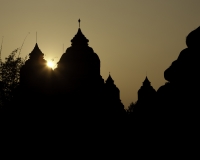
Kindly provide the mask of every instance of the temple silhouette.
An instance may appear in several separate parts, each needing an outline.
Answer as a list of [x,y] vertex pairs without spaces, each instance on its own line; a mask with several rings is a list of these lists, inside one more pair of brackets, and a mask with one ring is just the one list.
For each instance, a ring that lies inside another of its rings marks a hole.
[[124,160],[124,156],[135,157],[136,148],[145,154],[151,153],[157,156],[161,153],[165,156],[174,153],[178,154],[177,149],[185,149],[188,153],[188,148],[196,146],[199,135],[199,92],[200,88],[199,63],[198,55],[200,51],[199,41],[200,39],[200,27],[189,33],[186,39],[187,48],[183,49],[176,60],[164,71],[164,77],[166,81],[157,91],[153,88],[150,81],[146,75],[138,92],[138,99],[134,104],[133,102],[126,111],[120,99],[120,89],[115,85],[114,80],[109,72],[107,80],[103,79],[100,73],[100,60],[98,56],[88,44],[89,40],[84,36],[79,25],[78,31],[72,39],[71,44],[62,55],[57,64],[57,68],[53,70],[47,66],[47,62],[44,58],[44,54],[37,43],[29,55],[29,59],[25,63],[20,70],[20,81],[18,87],[13,90],[12,99],[6,103],[2,103],[6,93],[4,87],[6,82],[0,81],[0,105],[6,104],[0,111],[2,133],[12,141],[18,141],[16,145],[26,142],[24,146],[28,147],[27,142],[33,147],[41,147],[41,151],[46,147],[55,150],[59,145],[63,150],[63,144],[68,146],[67,150],[73,155],[85,153],[89,155],[95,154],[95,158],[102,155],[106,158],[109,152],[112,156],[122,154]]
[[[10,109],[7,113],[12,119],[21,120],[15,123],[21,122],[34,124],[36,122],[40,123],[51,124],[62,127],[66,122],[69,126],[72,121],[82,125],[95,123],[94,127],[103,124],[109,126],[118,126],[114,129],[124,126],[132,126],[142,134],[153,129],[161,128],[167,132],[197,125],[199,118],[199,96],[198,91],[200,90],[199,65],[198,55],[200,50],[199,44],[200,34],[200,27],[189,33],[186,39],[187,48],[182,50],[177,58],[164,72],[164,77],[167,82],[156,91],[152,86],[147,76],[144,79],[138,92],[138,101],[132,105],[129,111],[125,110],[120,98],[120,89],[115,85],[114,80],[109,72],[107,80],[103,79],[100,73],[101,62],[97,54],[88,44],[89,41],[82,32],[80,26],[80,19],[79,22],[79,27],[77,32],[71,40],[71,44],[62,55],[57,64],[57,68],[53,70],[47,66],[47,62],[44,58],[44,54],[37,43],[29,55],[29,59],[25,63],[20,70],[20,85],[15,89],[13,98],[9,105]],[[0,82],[1,89],[4,82]]]
[[[20,84],[17,90],[14,102],[14,104],[20,104],[21,110],[23,112],[27,112],[30,114],[36,115],[41,114],[41,117],[48,114],[57,114],[57,117],[64,117],[79,116],[86,118],[91,116],[96,117],[110,117],[123,116],[125,113],[124,106],[120,99],[120,91],[114,83],[114,81],[109,73],[107,80],[105,82],[100,73],[100,60],[98,56],[88,44],[89,40],[83,34],[80,27],[80,19],[79,21],[79,27],[77,33],[71,40],[71,46],[66,49],[57,64],[57,68],[53,70],[47,66],[46,61],[42,52],[37,43],[29,55],[29,58],[22,67],[20,71]],[[21,104],[22,100],[26,103]]]

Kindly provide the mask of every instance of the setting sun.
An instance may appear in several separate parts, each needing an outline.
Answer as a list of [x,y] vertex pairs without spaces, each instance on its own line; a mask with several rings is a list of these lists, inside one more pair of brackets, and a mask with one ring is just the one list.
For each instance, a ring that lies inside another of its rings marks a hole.
[[47,64],[48,67],[53,68],[54,65],[52,61],[48,61]]

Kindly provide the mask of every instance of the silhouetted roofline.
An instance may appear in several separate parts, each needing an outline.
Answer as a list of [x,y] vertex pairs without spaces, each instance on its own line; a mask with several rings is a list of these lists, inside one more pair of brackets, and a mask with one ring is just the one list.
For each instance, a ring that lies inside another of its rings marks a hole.
[[109,75],[106,81],[106,83],[113,83],[114,85],[114,81],[111,76],[109,72]]
[[82,32],[80,28],[80,19],[77,21],[79,22],[79,26],[78,30],[76,34],[73,38],[72,40],[71,38],[72,46],[75,45],[87,45],[85,46],[89,45],[87,44],[89,41]]
[[81,30],[82,29],[78,28],[78,31],[76,35],[75,35],[71,41],[73,46],[74,42],[75,44],[78,43],[86,43],[86,45],[89,41],[84,35]]
[[32,51],[29,55],[38,54],[44,55],[40,49],[39,48],[37,43],[36,42],[35,46]]
[[151,83],[148,79],[146,75],[145,81],[144,79],[143,85],[150,85]]

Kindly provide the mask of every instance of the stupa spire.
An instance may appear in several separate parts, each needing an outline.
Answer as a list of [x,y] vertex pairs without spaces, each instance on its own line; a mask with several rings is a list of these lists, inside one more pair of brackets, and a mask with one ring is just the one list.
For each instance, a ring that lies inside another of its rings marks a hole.
[[106,83],[114,84],[114,80],[112,78],[110,74],[110,73],[109,71],[109,75],[106,81]]
[[72,46],[88,46],[88,44],[89,40],[85,37],[80,28],[80,22],[81,20],[80,19],[78,20],[79,24],[78,32],[77,33],[71,41],[72,42]]
[[42,58],[44,54],[42,52],[38,46],[38,44],[36,43],[34,48],[30,54],[28,55],[31,57],[35,57],[42,56]]
[[80,19],[78,20],[79,24],[79,28],[80,28],[80,24],[81,20]]
[[149,86],[151,82],[148,80],[147,75],[143,83],[143,85],[148,86]]

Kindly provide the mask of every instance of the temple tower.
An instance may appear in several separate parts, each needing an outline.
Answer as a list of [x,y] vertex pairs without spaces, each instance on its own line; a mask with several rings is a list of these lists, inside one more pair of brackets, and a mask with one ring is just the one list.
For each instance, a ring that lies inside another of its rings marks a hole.
[[151,99],[155,99],[155,95],[156,93],[155,89],[151,86],[151,82],[149,81],[147,77],[146,77],[143,83],[143,84],[138,91],[138,101],[145,102],[151,101]]
[[80,28],[78,28],[78,32],[77,33],[71,41],[71,45],[61,57],[55,70],[56,73],[58,77],[59,81],[58,83],[62,85],[61,90],[65,92],[78,92],[82,90],[89,89],[94,89],[94,85],[95,86],[103,85],[104,81],[101,76],[100,73],[100,60],[98,56],[88,44],[89,40],[85,37]]
[[109,75],[105,83],[105,102],[107,107],[107,111],[109,111],[115,114],[115,113],[118,114],[123,114],[125,110],[124,111],[124,107],[120,99],[120,91],[116,85],[115,86],[114,81],[111,76],[109,72]]
[[50,75],[52,71],[53,70],[48,67],[47,66],[46,61],[43,57],[44,55],[40,49],[39,48],[37,43],[36,43],[34,48],[30,54],[29,55],[29,59],[26,61],[24,67],[23,65],[20,71],[20,86],[29,89],[34,90],[38,90],[38,92],[44,92],[44,90],[46,90],[48,86],[47,86],[50,82]]
[[151,86],[151,82],[149,81],[147,77],[146,77],[144,81],[143,80],[143,84],[138,91],[138,100],[134,109],[134,113],[137,124],[141,125],[145,125],[151,123],[150,121],[154,116],[155,109],[156,103],[156,93],[155,89]]

